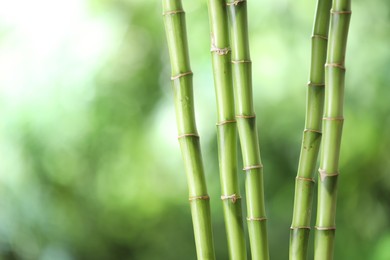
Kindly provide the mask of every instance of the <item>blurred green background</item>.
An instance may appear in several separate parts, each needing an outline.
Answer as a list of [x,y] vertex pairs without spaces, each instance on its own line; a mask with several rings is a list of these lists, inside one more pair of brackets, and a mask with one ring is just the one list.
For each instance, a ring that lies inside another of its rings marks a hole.
[[[125,0],[13,0],[0,3],[0,259],[40,259],[44,260],[101,259],[133,259],[142,260],[165,259],[196,259],[185,176],[177,140],[168,55],[159,1]],[[354,0],[346,63],[347,69],[345,107],[345,124],[342,147],[337,216],[337,235],[335,259],[390,260],[390,39],[390,2],[385,0]],[[295,177],[304,122],[305,96],[310,57],[310,38],[315,6],[315,0],[248,1],[251,52],[253,63],[255,105],[259,121],[260,141],[265,172],[266,204],[269,223],[270,254],[272,259],[287,259]],[[212,209],[212,215],[217,259],[228,259],[220,195],[215,126],[216,118],[215,99],[211,68],[209,31],[206,1],[184,0],[189,38],[190,55],[194,77],[196,112]],[[240,174],[242,195],[244,174]]]

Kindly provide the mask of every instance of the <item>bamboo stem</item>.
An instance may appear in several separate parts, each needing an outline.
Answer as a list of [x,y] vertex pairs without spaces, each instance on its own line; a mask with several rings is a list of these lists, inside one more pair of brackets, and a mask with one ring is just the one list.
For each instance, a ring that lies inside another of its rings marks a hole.
[[337,195],[337,181],[339,173],[339,159],[343,122],[343,108],[345,73],[345,59],[346,47],[351,11],[351,0],[334,0],[332,6],[328,48],[327,61],[325,68],[325,79],[327,87],[325,91],[325,102],[323,124],[323,141],[321,153],[318,188],[318,199],[315,238],[315,260],[332,260],[334,249],[336,207]]
[[207,191],[199,140],[195,121],[192,78],[188,49],[184,9],[183,11],[181,0],[163,0],[163,12],[165,28],[167,38],[170,57],[172,73],[172,85],[174,93],[175,107],[179,141],[187,177],[193,225],[197,255],[198,259],[211,260],[215,259],[211,222],[209,198]]
[[323,112],[325,85],[325,77],[324,66],[326,61],[327,43],[329,27],[330,11],[332,0],[318,0],[316,9],[315,20],[313,28],[312,40],[311,67],[307,92],[306,105],[305,128],[301,147],[299,163],[295,186],[295,192],[293,216],[290,234],[289,260],[303,260],[307,259],[307,253],[309,237],[313,195],[314,175],[316,165],[321,141],[321,125]]
[[211,48],[215,89],[217,101],[218,119],[217,127],[218,141],[218,150],[222,199],[227,237],[228,247],[230,259],[245,260],[247,257],[244,232],[242,214],[241,200],[238,182],[237,169],[237,133],[234,106],[234,99],[232,82],[231,63],[231,52],[229,46],[228,24],[225,1],[223,0],[208,0],[208,5],[211,36]]
[[231,30],[232,62],[233,66],[233,84],[234,88],[237,125],[239,134],[242,152],[243,156],[244,168],[246,172],[246,182],[245,180],[247,203],[247,219],[251,250],[252,260],[265,260],[269,259],[266,218],[264,202],[263,179],[263,169],[261,160],[255,116],[253,105],[251,65],[249,48],[247,18],[247,2],[242,0],[227,0],[228,13]]

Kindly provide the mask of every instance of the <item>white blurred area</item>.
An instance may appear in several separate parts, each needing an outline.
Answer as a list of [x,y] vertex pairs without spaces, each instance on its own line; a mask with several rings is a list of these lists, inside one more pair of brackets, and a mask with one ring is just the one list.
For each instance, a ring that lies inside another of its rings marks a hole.
[[[29,102],[38,103],[42,98],[46,98],[51,92],[66,88],[66,91],[85,91],[85,84],[89,81],[83,76],[92,74],[87,70],[92,70],[99,66],[99,61],[107,52],[112,45],[114,40],[113,33],[106,19],[99,17],[93,17],[88,11],[85,1],[72,0],[68,1],[50,1],[46,0],[30,1],[15,0],[17,1],[4,1],[0,10],[0,28],[2,36],[0,43],[0,83],[3,102],[15,104]],[[56,87],[52,85],[53,81],[57,82]]]
[[[17,145],[9,143],[17,140],[14,135],[15,130],[25,126],[36,131],[43,132],[47,135],[48,143],[52,139],[61,139],[70,142],[86,131],[87,123],[86,109],[94,94],[94,77],[111,53],[120,43],[125,29],[115,16],[110,16],[110,12],[98,13],[93,13],[87,1],[70,0],[66,1],[39,0],[35,1],[20,0],[6,1],[2,0],[0,6],[0,112],[1,116],[0,131],[0,151],[4,162],[0,167],[0,178],[12,178],[13,174],[5,174],[8,163],[12,164],[16,161],[3,159],[13,155],[12,150],[17,149]],[[62,130],[66,126],[66,133]]]

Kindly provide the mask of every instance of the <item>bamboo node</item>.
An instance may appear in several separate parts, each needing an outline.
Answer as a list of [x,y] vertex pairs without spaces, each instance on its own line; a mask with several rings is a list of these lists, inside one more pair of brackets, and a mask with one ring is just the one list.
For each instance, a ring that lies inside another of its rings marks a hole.
[[335,177],[339,175],[339,173],[338,172],[332,173],[328,173],[324,170],[322,169],[317,170],[319,171],[321,181],[324,181],[326,177]]
[[332,9],[331,8],[331,13],[334,14],[341,14],[339,15],[344,14],[352,14],[352,11],[348,10],[349,11],[336,11]]
[[317,38],[322,39],[327,41],[328,39],[328,37],[324,35],[314,34],[311,36],[312,39]]
[[221,56],[226,55],[232,50],[228,47],[224,48],[219,48],[214,45],[213,44],[210,51],[213,52],[217,53],[216,54]]
[[298,176],[297,175],[296,180],[306,181],[310,182],[315,183],[315,182],[314,178],[307,178]]
[[268,219],[265,217],[247,217],[247,221],[264,221]]
[[237,121],[233,119],[234,120],[227,120],[221,121],[215,124],[218,126],[219,126],[231,123],[236,123]]
[[328,121],[344,121],[344,118],[342,117],[323,117],[323,120]]
[[234,64],[247,63],[251,63],[251,60],[232,60],[231,63]]
[[311,86],[318,86],[325,87],[325,83],[314,83],[310,81],[306,84],[310,87]]
[[192,75],[193,73],[192,71],[188,71],[188,72],[181,73],[177,75],[171,77],[171,80],[175,80],[185,76]]
[[246,2],[246,0],[236,0],[234,1],[229,3],[229,2],[225,4],[228,6],[236,5],[234,6],[236,6],[241,3]]
[[347,70],[346,69],[343,64],[337,63],[327,63],[326,62],[325,67],[335,67],[343,70]]
[[250,118],[254,118],[257,116],[255,115],[236,115],[236,118],[245,118],[246,119]]
[[199,135],[195,133],[188,133],[186,134],[182,134],[177,137],[178,139],[188,137],[194,137],[199,138]]
[[259,169],[263,168],[263,165],[261,164],[257,164],[259,165],[246,166],[242,169],[245,171],[246,171],[254,169]]
[[219,48],[216,46],[215,39],[213,33],[211,33],[211,50],[209,51],[213,52],[217,53],[215,54],[222,56],[222,55],[226,55],[232,50],[228,47],[223,48]]
[[190,202],[196,200],[208,200],[211,198],[207,195],[204,195],[200,196],[190,196],[189,199]]
[[335,226],[329,227],[323,227],[315,226],[314,228],[317,230],[321,230],[319,231],[324,230],[322,231],[331,230],[336,230],[336,227]]
[[231,199],[233,204],[236,203],[237,200],[241,199],[241,196],[234,194],[230,195],[223,195],[221,196],[221,200],[226,200]]
[[306,129],[305,128],[304,133],[307,132],[312,132],[321,134],[323,133],[319,130],[311,129]]
[[307,229],[311,230],[311,227],[309,226],[291,226],[290,228],[291,230],[298,229]]
[[181,13],[185,13],[184,10],[180,9],[178,10],[174,10],[165,12],[162,14],[163,16],[168,15],[173,15]]

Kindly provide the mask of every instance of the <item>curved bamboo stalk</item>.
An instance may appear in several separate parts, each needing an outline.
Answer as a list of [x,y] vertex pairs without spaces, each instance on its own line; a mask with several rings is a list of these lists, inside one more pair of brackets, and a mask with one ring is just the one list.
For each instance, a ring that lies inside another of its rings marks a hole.
[[252,76],[248,36],[247,15],[247,2],[244,0],[226,0],[231,31],[232,60],[233,68],[233,82],[235,97],[236,117],[241,146],[246,177],[247,219],[251,250],[252,260],[264,260],[269,259],[266,218],[264,202],[263,175],[263,170],[260,153],[253,101],[252,90]]
[[315,238],[315,254],[314,258],[317,260],[329,260],[333,259],[335,228],[335,224],[337,193],[337,181],[339,173],[339,159],[343,120],[343,108],[345,73],[345,59],[346,47],[351,11],[351,0],[334,0],[332,6],[329,36],[327,62],[325,69],[325,79],[326,83],[324,115],[323,122],[323,138],[321,152],[318,187],[318,199]]
[[303,133],[303,137],[295,186],[295,192],[293,216],[290,234],[289,260],[303,260],[307,259],[307,252],[309,237],[313,195],[314,175],[316,165],[321,141],[321,127],[323,111],[324,99],[325,76],[324,67],[326,61],[327,43],[329,27],[330,11],[332,0],[318,0],[316,10],[314,26],[313,25],[311,64],[306,103],[305,129]]
[[174,92],[175,108],[180,147],[186,171],[194,232],[197,255],[198,259],[210,260],[215,259],[211,222],[209,198],[207,191],[199,140],[195,121],[192,78],[192,74],[190,66],[185,20],[183,8],[180,0],[163,0],[163,12],[165,28],[167,38],[170,57],[172,73],[172,85]]
[[225,223],[228,245],[230,259],[245,260],[247,257],[242,215],[241,199],[237,177],[237,133],[234,106],[234,99],[232,82],[231,63],[231,52],[229,46],[228,24],[225,1],[223,0],[208,0],[208,5],[211,36],[211,48],[215,89],[217,101],[218,121],[217,125],[219,162],[222,199],[224,211]]

